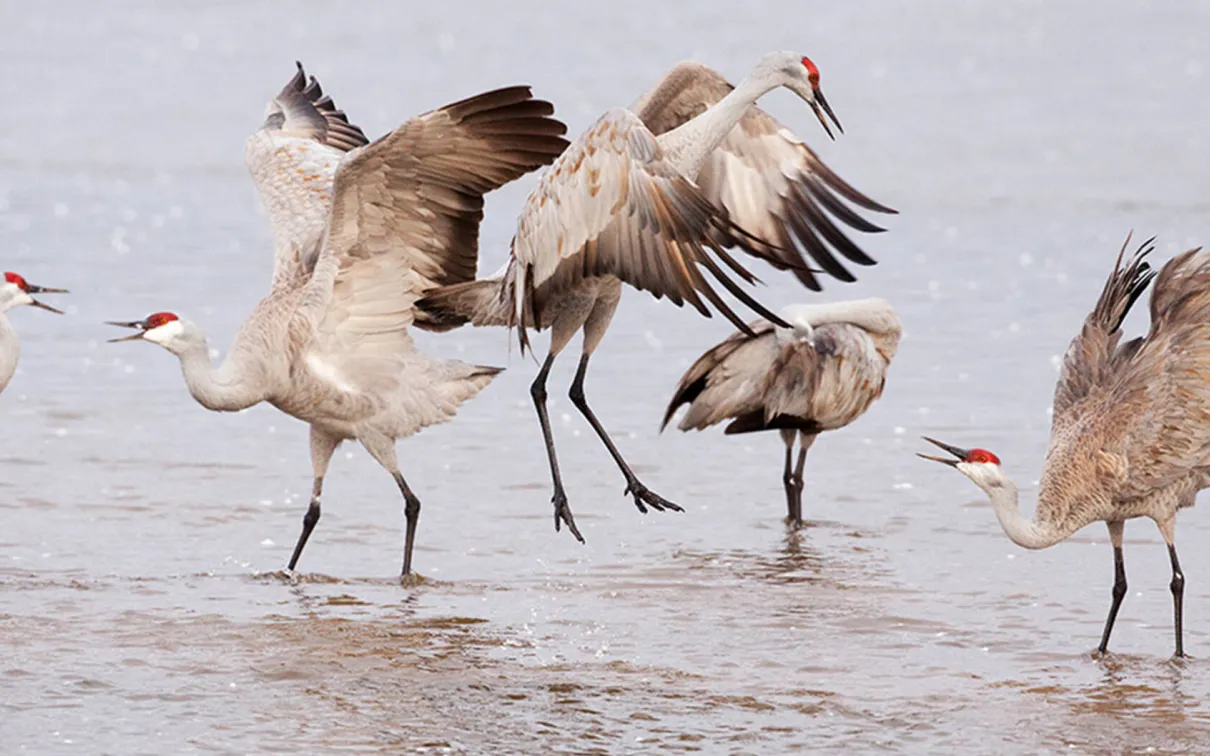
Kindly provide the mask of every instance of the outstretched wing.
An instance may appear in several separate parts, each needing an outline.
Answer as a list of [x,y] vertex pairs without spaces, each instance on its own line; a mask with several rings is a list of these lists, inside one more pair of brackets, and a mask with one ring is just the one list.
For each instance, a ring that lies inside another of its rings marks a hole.
[[368,144],[367,138],[323,92],[315,77],[307,78],[301,63],[297,63],[297,73],[268,104],[264,123],[246,142],[245,161],[267,212],[275,242],[274,284],[294,281],[298,275],[307,273],[315,258],[306,259],[306,253],[313,251],[326,228],[333,183],[337,168],[348,152]]
[[[727,210],[736,225],[769,247],[767,260],[780,269],[791,269],[803,284],[814,291],[821,288],[812,271],[801,264],[795,247],[803,250],[828,274],[847,283],[856,280],[836,255],[862,266],[876,263],[844,234],[838,223],[868,234],[884,231],[849,207],[842,199],[868,211],[897,213],[856,190],[825,165],[798,137],[767,113],[754,105],[711,155],[696,180],[707,199]],[[641,97],[632,109],[656,136],[686,123],[726,96],[734,88],[721,74],[702,64],[687,61],[672,68],[653,89]]]
[[743,331],[747,327],[706,281],[699,267],[706,269],[730,292],[763,317],[781,323],[781,319],[761,306],[719,267],[716,257],[747,283],[756,279],[719,246],[719,240],[737,232],[721,207],[714,206],[666,158],[654,136],[633,113],[621,108],[608,111],[547,170],[525,204],[514,241],[506,288],[515,308],[512,325],[518,325],[523,349],[527,346],[526,328],[542,323],[541,313],[552,300],[587,277],[610,275],[680,305],[687,301],[705,316],[711,316],[703,297]]
[[372,379],[391,380],[412,342],[406,329],[414,320],[414,301],[430,287],[474,280],[477,265],[479,224],[483,216],[483,195],[555,159],[566,148],[565,125],[551,117],[553,105],[533,98],[529,87],[519,86],[484,93],[411,119],[394,131],[348,157],[336,174],[328,232],[298,313],[317,327],[307,362],[322,364],[329,374],[349,385]]
[[1075,419],[1072,412],[1079,402],[1097,390],[1108,388],[1119,376],[1115,368],[1121,325],[1133,305],[1144,292],[1155,275],[1145,258],[1152,250],[1152,238],[1143,243],[1133,257],[1123,267],[1123,257],[1130,240],[1129,235],[1118,256],[1113,273],[1109,277],[1093,310],[1086,319],[1080,333],[1071,342],[1065,356],[1053,400],[1052,436]]
[[1198,249],[1179,254],[1165,265],[1156,280],[1151,299],[1151,327],[1146,337],[1115,363],[1118,375],[1111,388],[1107,403],[1122,419],[1114,425],[1121,433],[1121,442],[1111,450],[1126,459],[1128,471],[1119,495],[1125,498],[1138,498],[1162,488],[1210,464],[1210,254]]

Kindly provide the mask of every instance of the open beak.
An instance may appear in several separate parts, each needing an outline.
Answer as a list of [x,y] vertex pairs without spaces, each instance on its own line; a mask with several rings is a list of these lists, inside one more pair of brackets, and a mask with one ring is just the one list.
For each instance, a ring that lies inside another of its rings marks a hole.
[[843,128],[834,113],[820,87],[815,87],[813,90],[814,97],[811,103],[812,108],[828,136],[834,140],[835,138],[825,117],[825,113],[835,125],[837,130],[843,134]]
[[956,467],[958,463],[966,461],[970,451],[952,446],[928,437],[921,437],[925,440],[941,448],[957,458],[958,459],[947,459],[918,453],[917,456],[951,466]]
[[121,327],[139,329],[136,333],[123,337],[119,337],[107,340],[107,343],[113,343],[137,340],[143,339],[145,331],[147,330],[147,325],[145,321],[136,321],[124,322],[106,321],[106,324]]
[[[59,293],[70,293],[65,289],[51,288],[29,285],[26,292],[32,296],[34,294]],[[63,311],[42,302],[34,298],[31,305],[58,314],[64,314]]]

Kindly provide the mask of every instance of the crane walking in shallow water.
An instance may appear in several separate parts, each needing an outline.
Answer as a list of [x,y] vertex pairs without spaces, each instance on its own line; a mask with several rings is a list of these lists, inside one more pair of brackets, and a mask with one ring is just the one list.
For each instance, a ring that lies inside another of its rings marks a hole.
[[298,74],[270,104],[263,127],[248,139],[245,158],[273,224],[276,254],[272,288],[239,331],[222,366],[212,367],[203,330],[171,313],[157,313],[141,321],[115,324],[140,330],[116,341],[142,339],[161,345],[179,357],[190,394],[208,410],[237,411],[264,401],[311,425],[310,443],[314,477],[312,497],[288,569],[293,570],[319,517],[322,482],[332,455],[341,441],[356,439],[394,478],[405,502],[406,528],[402,573],[409,576],[420,503],[397,467],[395,441],[453,417],[459,405],[481,391],[500,369],[429,357],[416,349],[407,328],[415,321],[414,302],[430,287],[474,279],[484,194],[554,160],[566,147],[564,124],[550,117],[554,108],[522,86],[490,91],[416,117],[372,143],[331,103],[313,78],[307,83],[300,64]]
[[[782,328],[764,320],[748,324],[753,335],[740,331],[706,352],[684,374],[668,406],[660,430],[665,427],[682,404],[690,405],[678,427],[681,431],[701,430],[728,419],[727,435],[778,429],[786,447],[783,480],[787,501],[788,522],[795,527],[802,525],[803,471],[808,450],[821,432],[842,428],[864,413],[882,393],[888,368],[897,351],[902,328],[894,309],[883,299],[863,299],[824,304],[789,306],[779,313],[791,327]],[[792,457],[796,438],[800,444],[796,465]]]
[[46,288],[30,284],[21,276],[12,272],[4,272],[4,282],[0,286],[0,393],[4,390],[15,373],[20,354],[20,347],[18,338],[6,315],[7,311],[18,306],[31,306],[62,314],[59,310],[36,299],[33,295],[51,293],[69,293],[64,289]]
[[[1123,267],[1124,247],[1096,305],[1067,351],[1054,397],[1052,430],[1033,521],[1020,516],[1017,487],[1004,471],[997,456],[985,449],[964,449],[926,438],[952,455],[954,459],[918,455],[956,468],[987,493],[1003,530],[1017,544],[1034,550],[1052,546],[1091,522],[1106,521],[1114,551],[1115,573],[1111,605],[1098,650],[1104,654],[1127,586],[1122,547],[1125,520],[1145,516],[1155,521],[1168,547],[1172,571],[1170,587],[1174,604],[1175,657],[1184,656],[1182,627],[1184,579],[1174,542],[1175,516],[1180,509],[1193,506],[1197,492],[1210,486],[1210,254],[1194,248],[1171,259],[1156,277],[1144,258],[1153,250],[1149,239]],[[1120,344],[1122,321],[1155,277],[1150,304],[1151,326],[1147,335]]]
[[583,543],[564,490],[546,407],[546,381],[554,361],[578,330],[584,331],[583,348],[569,396],[613,457],[640,512],[682,509],[649,489],[637,478],[585,400],[584,382],[590,358],[613,318],[624,283],[711,316],[704,298],[744,332],[749,326],[726,305],[703,275],[703,269],[748,307],[779,326],[787,325],[743,290],[718,263],[750,284],[756,279],[723,249],[736,246],[782,270],[789,269],[809,288],[820,288],[799,246],[828,274],[847,281],[855,280],[833,256],[820,236],[848,259],[867,266],[875,262],[847,239],[823,210],[859,231],[882,231],[843,204],[836,195],[873,211],[894,212],[859,193],[824,166],[789,130],[752,104],[775,88],[786,87],[807,102],[830,135],[827,117],[840,127],[820,88],[818,68],[808,58],[786,52],[767,54],[737,88],[703,65],[688,63],[677,66],[631,110],[616,108],[606,113],[546,171],[522,211],[508,263],[498,277],[436,289],[417,305],[429,321],[452,328],[463,324],[518,327],[522,352],[528,347],[527,329],[552,329],[550,349],[531,388],[551,468],[555,529],[564,524]]

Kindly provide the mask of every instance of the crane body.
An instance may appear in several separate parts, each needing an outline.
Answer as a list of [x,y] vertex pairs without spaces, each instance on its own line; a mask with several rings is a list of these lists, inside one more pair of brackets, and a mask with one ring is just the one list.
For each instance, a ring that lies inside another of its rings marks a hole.
[[501,369],[430,357],[416,349],[408,329],[416,322],[415,302],[428,288],[474,279],[484,194],[553,160],[566,146],[564,124],[550,117],[554,108],[523,86],[495,90],[419,115],[372,143],[324,94],[313,76],[308,82],[300,63],[296,76],[269,104],[263,126],[248,139],[244,158],[269,214],[275,241],[275,264],[271,292],[254,308],[221,364],[213,367],[203,330],[171,312],[156,313],[140,321],[112,323],[138,331],[117,341],[139,339],[158,344],[178,356],[189,392],[204,408],[232,412],[264,401],[309,424],[313,480],[311,501],[288,568],[292,572],[319,518],[323,482],[332,454],[343,440],[357,440],[393,477],[405,501],[406,530],[402,574],[409,576],[420,502],[399,470],[394,442],[430,425],[451,420],[460,404],[480,392]]
[[[823,304],[803,304],[783,308],[780,314],[790,327],[779,327],[763,319],[748,324],[751,334],[739,331],[705,352],[683,375],[668,406],[660,429],[665,428],[682,405],[689,406],[678,427],[682,431],[701,430],[728,420],[727,435],[777,430],[785,446],[784,482],[788,523],[796,527],[802,524],[803,473],[807,453],[820,433],[845,427],[863,414],[883,392],[887,370],[897,351],[902,328],[894,308],[883,299],[862,299]],[[799,448],[796,463],[793,454],[796,440]]]
[[[1015,543],[1029,549],[1048,548],[1095,521],[1106,522],[1114,551],[1115,575],[1111,606],[1097,651],[1104,654],[1127,587],[1123,550],[1124,525],[1129,518],[1148,517],[1156,523],[1168,547],[1172,572],[1171,589],[1174,605],[1175,657],[1183,656],[1183,594],[1185,579],[1175,548],[1175,519],[1179,510],[1193,506],[1197,492],[1210,486],[1210,254],[1195,248],[1174,257],[1156,274],[1145,259],[1154,250],[1149,239],[1123,264],[1129,237],[1093,310],[1067,351],[1054,397],[1052,430],[1033,519],[1021,516],[1018,488],[1001,466],[998,456],[984,449],[965,449],[925,437],[951,454],[953,459],[919,455],[958,469],[987,493],[1002,529]],[[1122,321],[1153,280],[1150,305],[1150,328],[1147,335],[1122,342]]]
[[827,247],[862,265],[875,262],[844,236],[824,210],[860,231],[881,231],[836,199],[841,196],[870,210],[894,212],[862,195],[829,171],[796,137],[753,104],[760,96],[779,87],[788,88],[809,104],[830,135],[827,117],[840,128],[819,86],[819,71],[809,59],[793,53],[770,53],[737,88],[701,64],[678,65],[631,109],[616,108],[603,115],[544,172],[521,213],[508,264],[497,276],[433,290],[418,304],[432,328],[448,328],[466,324],[516,327],[523,353],[528,347],[528,330],[551,329],[551,345],[531,387],[551,469],[555,528],[565,525],[582,542],[568,503],[546,407],[548,374],[556,358],[577,332],[583,332],[582,356],[568,395],[616,462],[640,512],[682,509],[651,490],[638,479],[587,402],[584,385],[589,362],[610,324],[625,284],[680,305],[687,303],[709,318],[712,306],[743,331],[749,326],[723,301],[706,277],[707,273],[747,307],[778,326],[787,324],[753,298],[732,277],[751,284],[757,279],[725,250],[734,247],[796,275],[808,288],[819,288],[815,272],[791,239],[796,239],[820,267],[843,280],[854,280]]

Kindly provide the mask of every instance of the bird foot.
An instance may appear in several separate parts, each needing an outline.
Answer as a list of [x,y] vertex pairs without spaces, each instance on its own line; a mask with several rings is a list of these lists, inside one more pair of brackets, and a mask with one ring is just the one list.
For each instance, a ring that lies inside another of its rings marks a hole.
[[562,525],[566,525],[570,533],[582,544],[586,542],[577,527],[566,496],[565,492],[557,488],[551,500],[554,507],[554,520],[556,533],[560,531]]
[[289,584],[296,585],[302,581],[302,574],[290,568],[262,573],[256,577],[275,580]]
[[684,512],[683,508],[665,499],[652,491],[635,479],[628,483],[623,495],[633,495],[636,506],[641,513],[646,514],[649,506],[657,511],[669,511]]
[[415,572],[409,572],[400,575],[400,583],[403,588],[417,588],[430,583],[429,579]]

